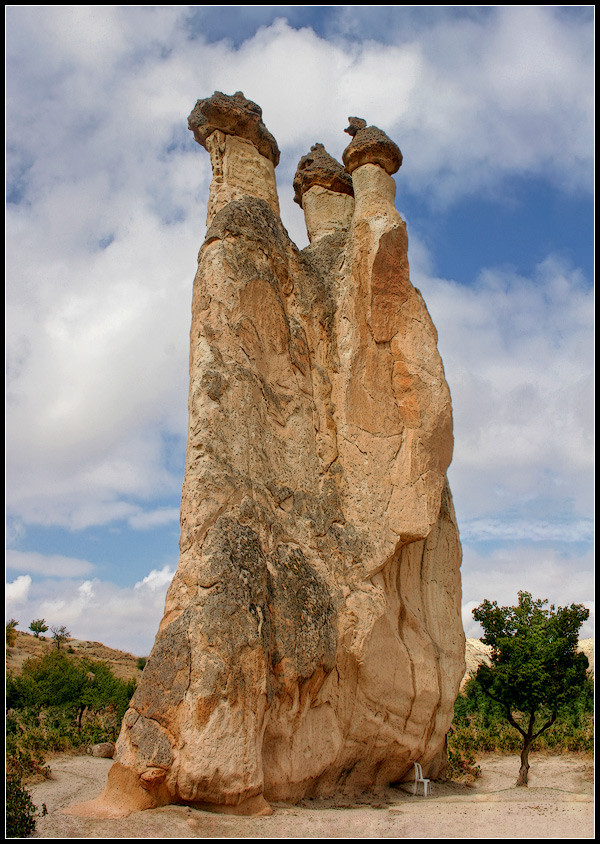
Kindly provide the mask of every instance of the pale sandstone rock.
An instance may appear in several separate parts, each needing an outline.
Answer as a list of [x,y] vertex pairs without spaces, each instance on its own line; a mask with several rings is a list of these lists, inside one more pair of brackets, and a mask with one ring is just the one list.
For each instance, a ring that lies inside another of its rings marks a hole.
[[311,243],[320,238],[347,230],[351,223],[354,210],[354,198],[346,193],[339,193],[320,186],[316,185],[307,190],[302,197],[302,204],[308,236]]
[[300,159],[293,182],[294,192],[294,201],[303,206],[302,198],[305,192],[316,185],[334,192],[354,196],[354,191],[351,176],[347,173],[344,167],[331,156],[327,152],[322,144],[318,143],[311,147],[311,151]]
[[[211,222],[199,257],[192,304],[189,433],[181,510],[180,562],[166,599],[165,613],[140,684],[124,720],[106,793],[96,802],[97,811],[114,813],[177,801],[253,814],[268,811],[268,802],[373,790],[412,775],[414,760],[433,778],[444,771],[445,738],[463,671],[465,646],[460,614],[460,543],[446,475],[453,447],[450,397],[436,345],[437,336],[421,295],[409,283],[406,228],[394,207],[394,181],[378,163],[364,161],[352,171],[355,200],[348,194],[301,253],[290,240],[269,197],[274,196],[273,162],[252,142],[237,144],[235,120],[199,138],[212,155],[215,185]],[[301,204],[325,201],[338,191],[316,184],[306,185]],[[266,162],[247,168],[241,150],[250,145]]]
[[95,757],[104,758],[113,758],[115,751],[115,747],[114,743],[110,742],[103,742],[96,744],[92,745],[91,750],[91,755]]
[[205,145],[211,156],[213,175],[209,192],[207,215],[207,228],[209,228],[215,215],[230,202],[251,195],[265,200],[277,216],[279,216],[279,203],[276,184],[275,169],[272,161],[260,154],[256,147],[250,140],[225,133],[215,129],[206,140]]

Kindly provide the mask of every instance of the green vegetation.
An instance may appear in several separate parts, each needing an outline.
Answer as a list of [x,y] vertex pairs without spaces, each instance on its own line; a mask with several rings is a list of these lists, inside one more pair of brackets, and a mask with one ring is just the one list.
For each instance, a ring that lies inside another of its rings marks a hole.
[[68,640],[71,636],[71,634],[64,625],[60,626],[55,626],[51,627],[52,637],[56,644],[57,650],[60,649],[61,645]]
[[[8,777],[6,787],[6,838],[22,838],[26,837],[35,830],[37,810],[31,799],[29,792],[22,786],[17,778]],[[44,816],[47,812],[46,805],[42,804],[40,815]]]
[[[448,767],[447,776],[452,779],[474,779],[479,773],[476,763],[478,755],[487,752],[520,753],[523,742],[522,735],[507,722],[502,707],[485,695],[478,683],[473,678],[468,680],[455,703],[453,723],[448,738]],[[560,710],[553,725],[535,740],[534,749],[538,751],[558,754],[568,752],[593,753],[594,739],[593,709],[594,705],[593,678],[588,677],[580,695],[568,706]]]
[[[37,776],[47,777],[51,774],[46,758],[50,752],[80,750],[94,743],[117,740],[122,719],[136,686],[136,680],[125,682],[115,677],[106,663],[74,657],[57,648],[44,656],[27,660],[19,677],[8,674],[6,692],[7,795],[12,795],[11,823],[16,830],[25,829],[30,822],[35,826],[35,808],[22,784]],[[15,833],[8,837],[23,837]]]
[[521,765],[516,785],[527,785],[530,749],[557,753],[570,751],[593,753],[593,712],[594,700],[593,679],[586,672],[588,661],[577,649],[579,629],[589,613],[581,604],[556,609],[544,600],[533,600],[529,593],[520,592],[517,607],[498,607],[495,602],[484,601],[473,613],[485,631],[481,641],[491,646],[491,665],[480,665],[475,676],[468,681],[455,703],[454,718],[448,739],[449,777],[477,776],[476,753],[491,752],[521,753]]
[[42,633],[46,632],[49,628],[44,619],[37,619],[33,620],[29,626],[29,630],[33,632],[34,637],[39,639]]
[[10,620],[6,622],[6,647],[14,647],[16,642],[16,628],[19,622],[16,620],[11,618]]

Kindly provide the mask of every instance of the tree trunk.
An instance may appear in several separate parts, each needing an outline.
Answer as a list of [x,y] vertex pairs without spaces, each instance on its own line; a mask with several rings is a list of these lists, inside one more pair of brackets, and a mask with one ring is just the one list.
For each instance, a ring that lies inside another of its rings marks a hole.
[[523,747],[521,753],[521,766],[517,780],[516,786],[528,786],[528,778],[529,764],[528,760],[530,748],[534,738],[533,732],[535,720],[535,712],[530,713],[527,732],[523,734]]
[[528,778],[529,764],[528,760],[531,743],[525,738],[521,754],[521,766],[518,777],[516,782],[516,786],[528,786]]

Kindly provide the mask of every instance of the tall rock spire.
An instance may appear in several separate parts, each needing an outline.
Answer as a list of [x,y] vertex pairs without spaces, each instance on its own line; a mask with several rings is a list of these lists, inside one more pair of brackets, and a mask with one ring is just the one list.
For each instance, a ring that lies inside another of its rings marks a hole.
[[210,152],[213,175],[208,201],[207,228],[211,223],[215,214],[233,200],[249,195],[264,199],[279,217],[279,206],[275,174],[275,168],[279,162],[280,154],[276,141],[262,121],[262,109],[255,103],[245,98],[242,91],[230,96],[216,91],[210,98],[198,100],[188,119],[188,127],[193,132],[195,140]]
[[460,574],[461,550],[446,472],[453,452],[451,403],[433,324],[421,295],[410,283],[405,225],[394,206],[394,173],[402,160],[399,149],[382,131],[351,118],[352,140],[344,155],[346,171],[317,144],[302,161],[295,180],[296,194],[306,214],[311,244],[301,252],[290,240],[279,219],[275,185],[276,143],[263,127],[260,108],[243,97],[218,94],[196,105],[189,122],[197,140],[210,151],[213,168],[208,233],[199,255],[192,307],[188,443],[181,509],[180,559],[154,646],[123,724],[105,793],[76,811],[114,814],[174,802],[245,813],[269,812],[269,801],[374,791],[411,775],[416,760],[430,778],[444,770],[444,745],[464,667]]

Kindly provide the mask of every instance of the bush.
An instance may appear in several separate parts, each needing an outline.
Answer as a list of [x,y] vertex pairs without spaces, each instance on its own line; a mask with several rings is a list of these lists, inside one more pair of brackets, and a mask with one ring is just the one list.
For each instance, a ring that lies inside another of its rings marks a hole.
[[12,776],[22,779],[49,775],[50,769],[45,763],[45,753],[74,750],[105,741],[116,741],[122,719],[137,685],[135,681],[125,682],[115,677],[106,663],[69,657],[64,651],[53,650],[43,657],[27,660],[19,677],[8,675],[6,688],[7,720],[7,770]]
[[[35,830],[38,811],[32,800],[28,791],[22,786],[16,777],[8,777],[6,787],[6,838],[25,838]],[[40,816],[47,815],[46,805],[42,804]]]
[[16,620],[11,618],[6,624],[6,647],[14,647],[16,642],[16,628],[19,622]]
[[446,777],[451,780],[461,780],[470,782],[477,778],[481,775],[481,770],[479,766],[475,764],[476,760],[474,752],[472,750],[459,747],[458,743],[452,742],[449,737],[448,746],[448,757],[446,773]]

